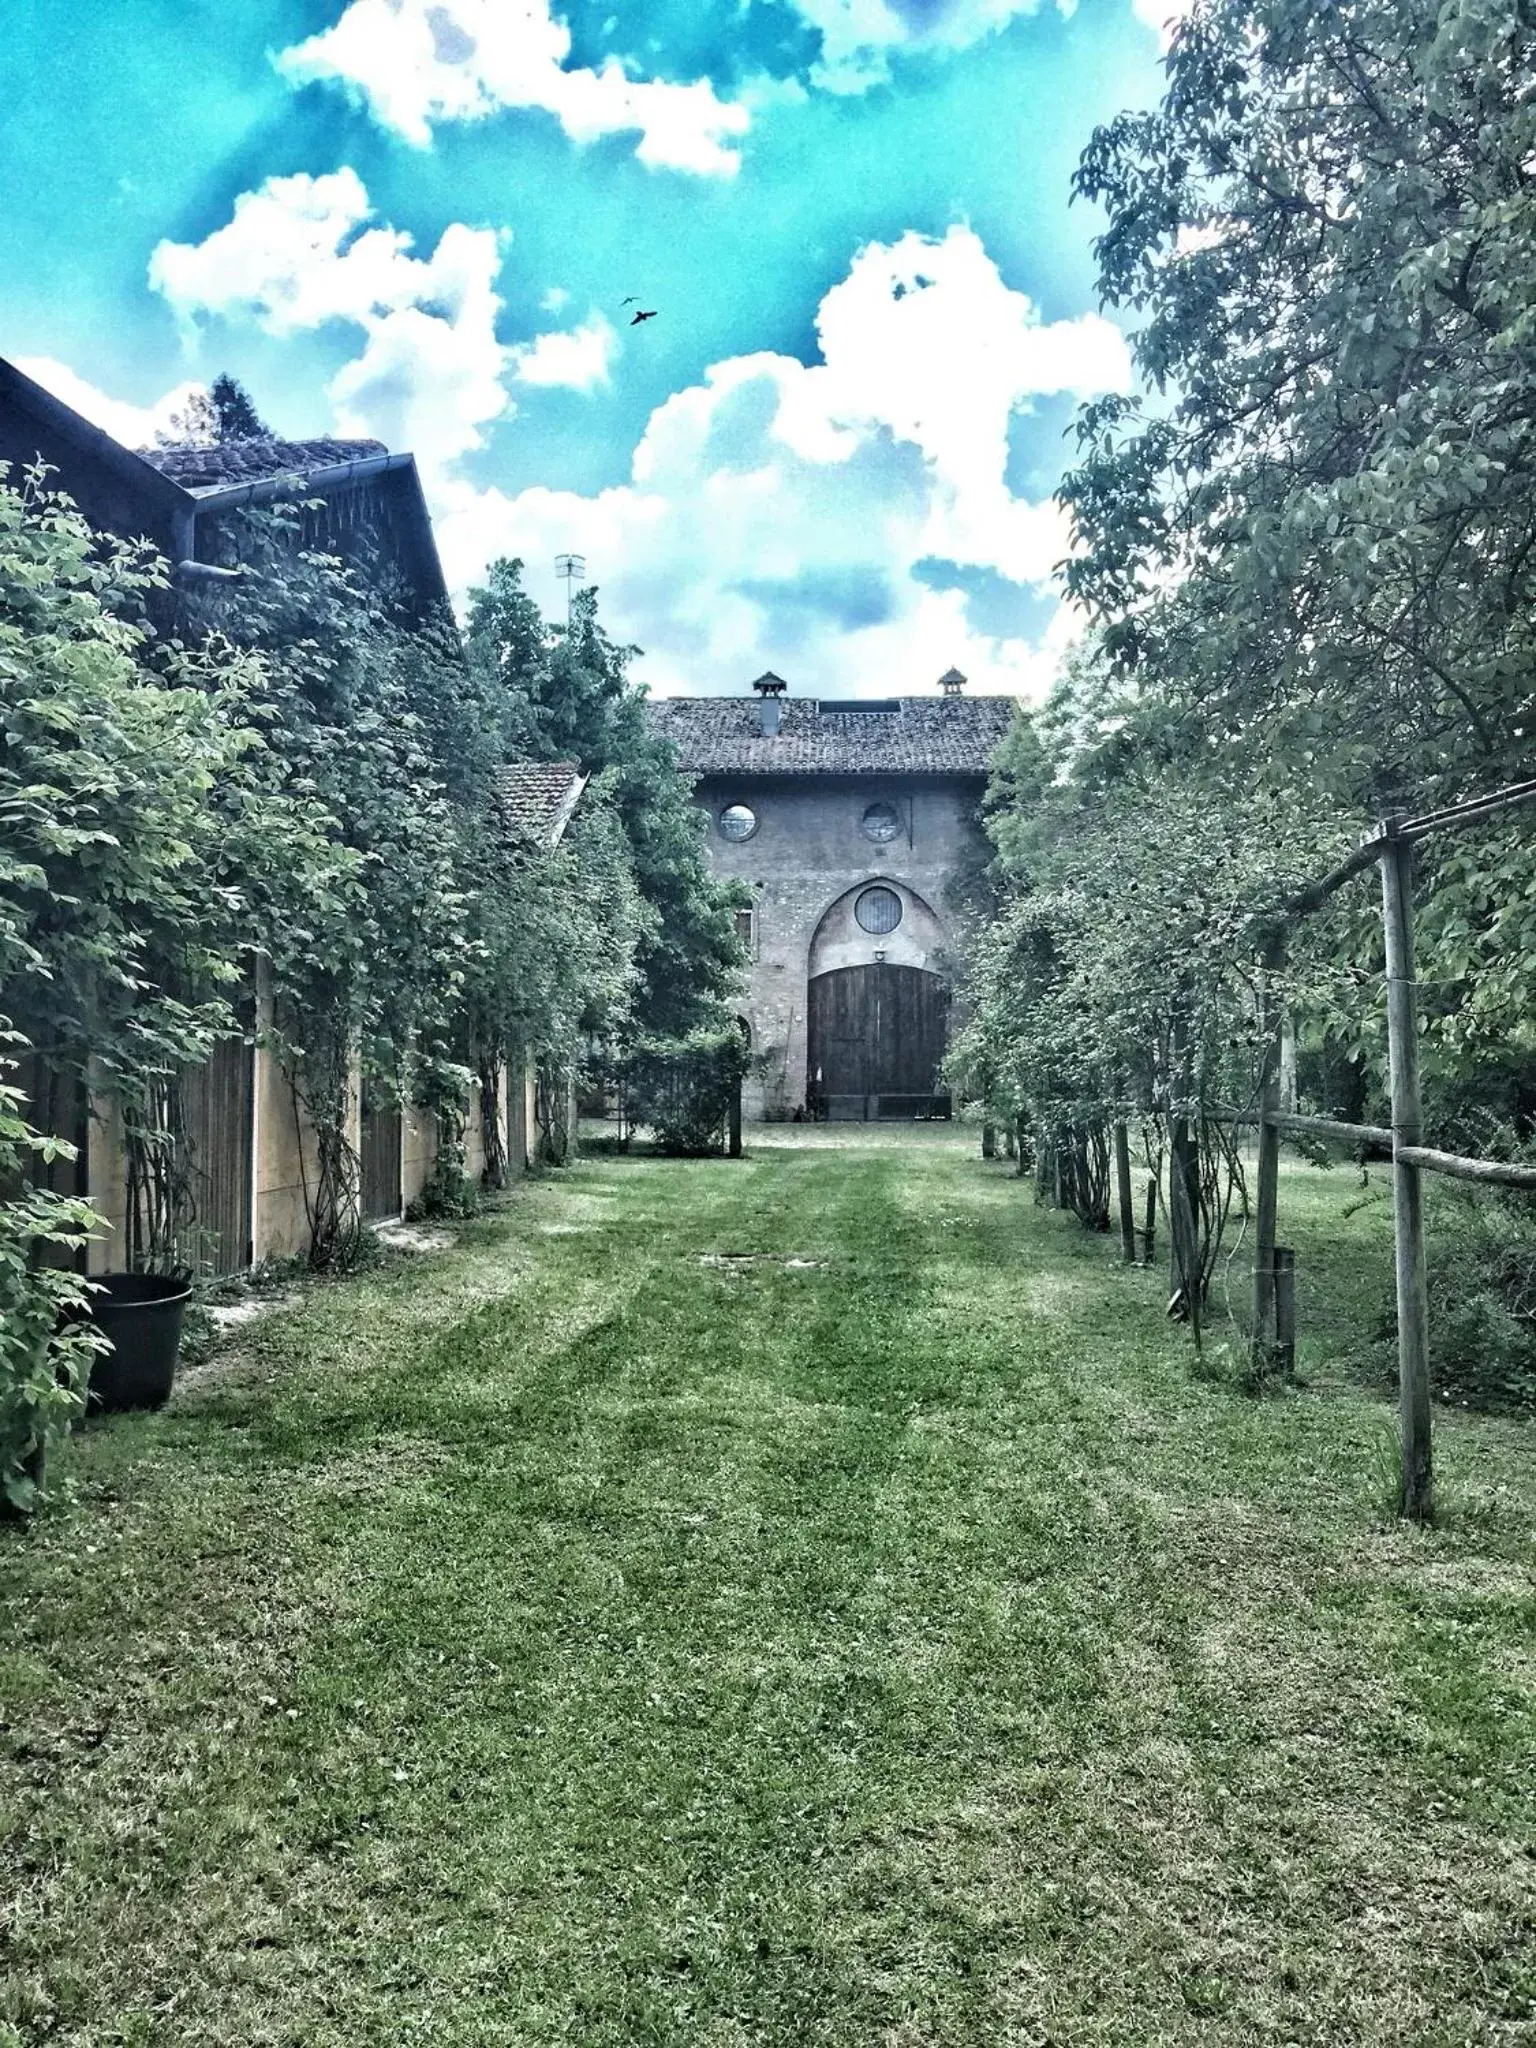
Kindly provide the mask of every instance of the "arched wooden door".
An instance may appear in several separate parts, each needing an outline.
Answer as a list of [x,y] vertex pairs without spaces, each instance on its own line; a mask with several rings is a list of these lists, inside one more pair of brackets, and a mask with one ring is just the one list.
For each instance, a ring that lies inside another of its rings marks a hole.
[[932,1114],[941,1105],[939,1071],[946,1045],[949,992],[939,975],[918,967],[881,963],[835,969],[815,977],[809,982],[808,1029],[808,1095],[815,1111],[837,1120]]

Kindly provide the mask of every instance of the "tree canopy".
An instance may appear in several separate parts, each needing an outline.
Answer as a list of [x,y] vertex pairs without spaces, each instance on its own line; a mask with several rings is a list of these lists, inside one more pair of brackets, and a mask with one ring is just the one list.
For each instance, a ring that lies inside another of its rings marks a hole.
[[711,879],[705,852],[703,822],[669,744],[651,730],[645,716],[645,692],[628,679],[628,664],[636,650],[615,645],[600,625],[595,589],[577,594],[567,626],[547,627],[522,586],[520,561],[502,559],[491,566],[484,585],[471,593],[467,645],[471,670],[499,684],[506,740],[530,759],[573,759],[596,775],[621,824],[644,917],[638,928],[631,1027],[635,1035],[680,1038],[694,1030],[721,1023],[744,959],[731,914],[737,895]]
[[1536,16],[1519,0],[1354,0],[1199,0],[1173,40],[1162,104],[1100,129],[1085,153],[1075,184],[1109,215],[1098,249],[1104,297],[1139,319],[1133,342],[1145,392],[1095,403],[1080,421],[1082,461],[1064,489],[1077,540],[1068,586],[1103,624],[1106,650],[1146,690],[1159,691],[1211,734],[1241,741],[1256,771],[1288,779],[1303,767],[1309,791],[1362,811],[1475,786],[1530,761],[1536,628],[1536,179],[1533,169]]
[[[1536,17],[1522,0],[1196,0],[1172,40],[1161,102],[1101,128],[1083,153],[1075,190],[1107,216],[1097,247],[1103,300],[1130,318],[1139,389],[1085,406],[1063,499],[1074,530],[1065,583],[1093,628],[1051,702],[1000,750],[987,807],[1001,912],[980,945],[960,1056],[1003,1112],[1077,1147],[1121,1118],[1140,1126],[1152,1151],[1189,1142],[1201,1155],[1194,1201],[1221,1200],[1207,1167],[1225,1142],[1219,1110],[1253,1107],[1271,1018],[1288,1005],[1317,1109],[1359,1113],[1383,1089],[1381,935],[1368,886],[1357,886],[1293,936],[1283,976],[1272,943],[1283,904],[1379,818],[1531,775],[1536,645]],[[1531,1136],[1536,1053],[1526,992],[1536,956],[1536,890],[1519,822],[1427,847],[1421,860],[1419,942],[1430,1115],[1443,1131],[1478,1108],[1515,1146]]]

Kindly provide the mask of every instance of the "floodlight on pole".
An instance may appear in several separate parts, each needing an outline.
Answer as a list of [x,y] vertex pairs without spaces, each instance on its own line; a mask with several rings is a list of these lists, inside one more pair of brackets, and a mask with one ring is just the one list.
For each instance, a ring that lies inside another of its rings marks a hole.
[[574,553],[563,553],[556,557],[556,577],[567,582],[567,625],[571,621],[575,588],[586,578],[586,564],[584,556]]

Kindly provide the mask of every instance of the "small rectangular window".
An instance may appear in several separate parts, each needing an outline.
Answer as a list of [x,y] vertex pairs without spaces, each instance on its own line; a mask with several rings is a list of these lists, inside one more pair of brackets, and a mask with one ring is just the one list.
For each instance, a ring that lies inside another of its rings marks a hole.
[[748,951],[749,957],[755,959],[757,955],[757,916],[754,908],[742,908],[735,911],[735,924],[736,934]]

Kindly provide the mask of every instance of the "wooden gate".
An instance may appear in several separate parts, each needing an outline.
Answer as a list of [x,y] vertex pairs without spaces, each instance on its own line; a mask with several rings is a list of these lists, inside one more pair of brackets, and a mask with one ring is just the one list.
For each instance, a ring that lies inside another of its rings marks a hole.
[[809,1048],[808,1099],[815,1112],[839,1120],[948,1114],[948,1098],[940,1093],[939,1071],[946,1045],[949,992],[941,977],[924,969],[891,964],[872,964],[832,970],[809,981]]
[[181,1102],[195,1237],[186,1250],[190,1261],[217,1276],[245,1270],[253,1258],[253,1177],[255,1048],[242,1037],[221,1041],[206,1064],[183,1071]]
[[400,1217],[403,1207],[402,1170],[403,1126],[401,1108],[365,1104],[362,1119],[361,1172],[361,1203],[364,1220],[379,1221]]

